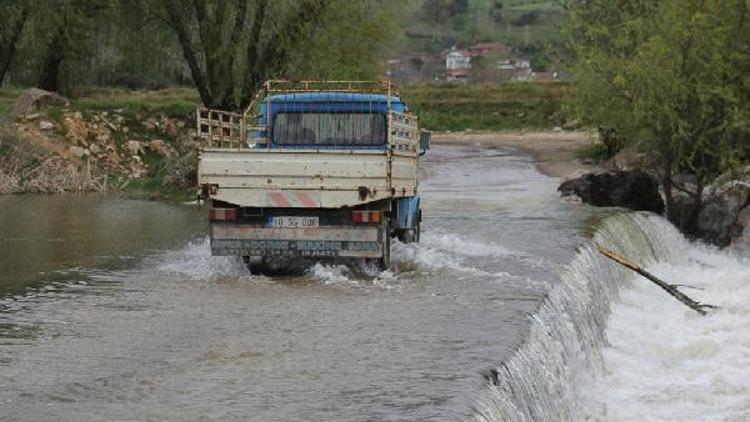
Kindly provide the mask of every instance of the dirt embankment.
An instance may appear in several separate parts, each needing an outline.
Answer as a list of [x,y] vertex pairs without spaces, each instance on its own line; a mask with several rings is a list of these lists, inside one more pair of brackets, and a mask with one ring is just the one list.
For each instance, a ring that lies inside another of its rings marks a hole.
[[466,133],[453,133],[435,134],[432,141],[437,144],[478,144],[505,147],[517,149],[529,154],[533,157],[540,171],[547,175],[555,177],[566,177],[571,175],[596,170],[595,166],[584,162],[578,157],[578,153],[582,148],[592,144],[594,140],[590,132],[583,131],[527,131],[522,132]]
[[84,192],[94,191],[125,192],[132,197],[160,198],[169,196],[186,197],[193,191],[197,158],[196,150],[197,144],[190,126],[192,114],[174,113],[157,110],[146,112],[107,103],[89,108],[63,99],[47,104],[43,100],[57,95],[38,90],[29,90],[17,99],[15,114],[0,125],[0,194]]

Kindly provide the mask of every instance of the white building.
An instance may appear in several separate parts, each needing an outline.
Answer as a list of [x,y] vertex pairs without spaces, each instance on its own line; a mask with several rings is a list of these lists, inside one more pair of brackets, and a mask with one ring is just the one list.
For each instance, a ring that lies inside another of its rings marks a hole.
[[467,51],[463,50],[458,50],[454,46],[446,56],[446,68],[448,71],[457,70],[466,70],[471,69],[471,56]]

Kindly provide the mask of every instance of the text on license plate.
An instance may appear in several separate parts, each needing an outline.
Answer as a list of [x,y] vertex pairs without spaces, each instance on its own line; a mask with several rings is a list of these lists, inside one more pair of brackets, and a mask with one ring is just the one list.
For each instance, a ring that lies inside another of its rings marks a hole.
[[297,217],[279,216],[271,217],[269,222],[272,227],[281,228],[296,228],[319,227],[319,217]]

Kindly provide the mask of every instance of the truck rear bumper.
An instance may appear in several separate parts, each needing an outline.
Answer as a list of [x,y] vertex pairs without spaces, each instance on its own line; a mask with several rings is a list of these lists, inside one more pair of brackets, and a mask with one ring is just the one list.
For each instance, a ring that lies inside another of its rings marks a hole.
[[326,226],[311,228],[274,228],[251,225],[242,225],[223,223],[211,224],[211,245],[212,255],[311,257],[335,257],[378,258],[383,255],[383,229],[378,226],[357,227],[351,226]]

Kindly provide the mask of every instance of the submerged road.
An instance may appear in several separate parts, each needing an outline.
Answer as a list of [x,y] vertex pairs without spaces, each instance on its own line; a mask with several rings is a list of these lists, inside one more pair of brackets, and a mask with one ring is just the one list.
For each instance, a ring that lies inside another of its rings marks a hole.
[[523,341],[531,314],[572,256],[599,212],[560,202],[555,190],[557,180],[539,174],[528,158],[497,147],[441,145],[430,152],[422,164],[423,242],[417,245],[394,244],[392,272],[317,263],[298,275],[274,278],[250,276],[237,260],[209,256],[204,211],[188,206],[90,196],[0,197],[0,420],[27,421],[66,420],[131,420],[344,421],[463,420],[472,414],[474,401],[485,382],[480,373],[503,362]]

